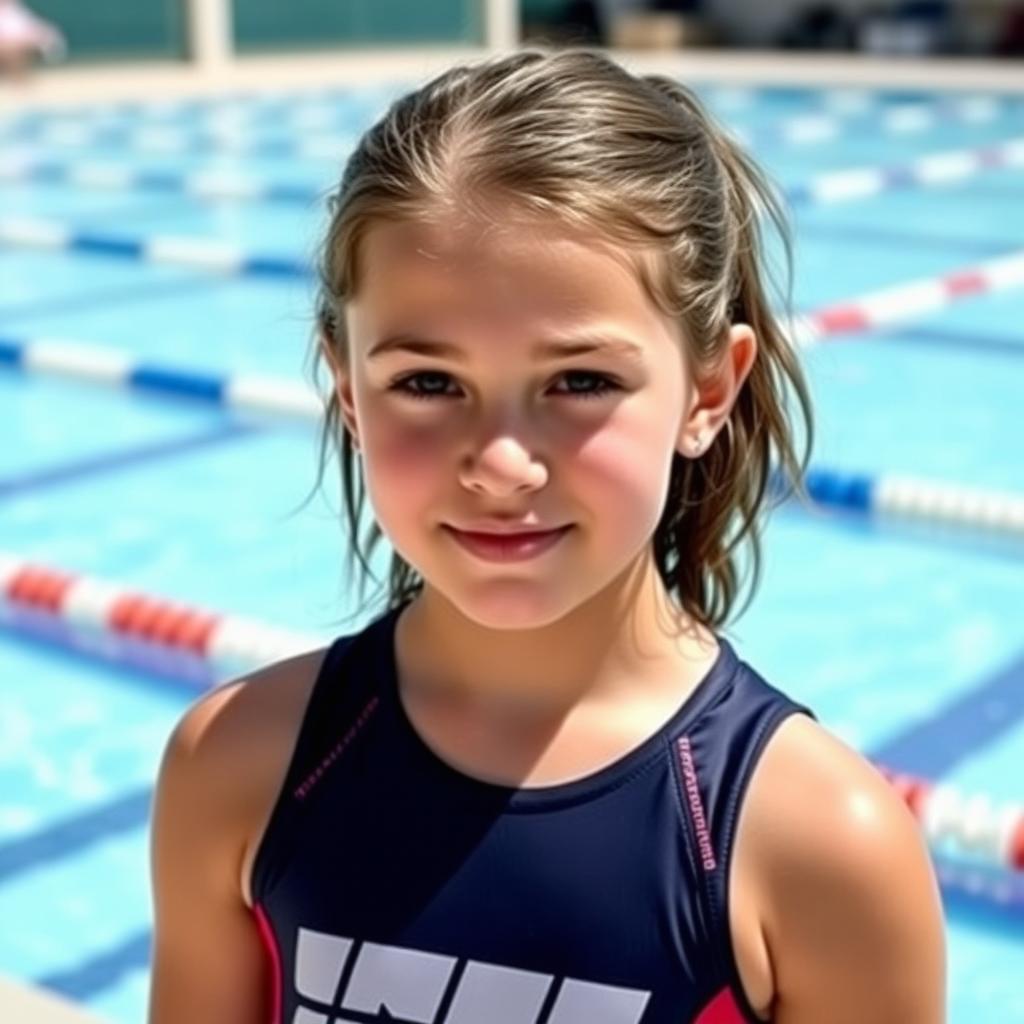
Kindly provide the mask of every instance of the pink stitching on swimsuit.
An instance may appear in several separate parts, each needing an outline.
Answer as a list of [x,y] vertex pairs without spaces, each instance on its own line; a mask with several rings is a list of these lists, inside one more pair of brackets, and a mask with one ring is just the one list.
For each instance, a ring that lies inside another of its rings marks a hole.
[[366,705],[353,724],[335,746],[324,758],[320,764],[293,792],[293,797],[297,799],[304,799],[310,791],[353,740],[372,715],[379,702],[379,696],[374,696]]
[[717,866],[702,803],[695,765],[688,737],[684,736],[678,739],[677,743],[690,813],[695,826],[703,866],[706,871],[713,871]]

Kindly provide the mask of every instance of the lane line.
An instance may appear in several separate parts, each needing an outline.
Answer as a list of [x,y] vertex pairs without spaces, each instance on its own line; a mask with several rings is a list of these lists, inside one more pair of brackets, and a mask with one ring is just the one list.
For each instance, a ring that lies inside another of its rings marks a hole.
[[5,883],[18,876],[84,853],[92,846],[108,839],[146,826],[150,817],[153,794],[153,785],[147,784],[129,789],[92,807],[74,813],[61,815],[29,834],[0,841],[0,883]]
[[261,431],[258,425],[229,421],[184,437],[160,440],[133,448],[122,448],[23,473],[0,478],[0,500],[19,497],[45,489],[128,469],[162,459],[173,458],[222,443],[246,438]]
[[1024,356],[1024,336],[1019,337],[983,335],[970,331],[927,326],[917,327],[905,326],[894,330],[881,332],[887,344],[905,342],[912,344],[923,344],[934,347],[960,348],[975,352],[1004,356],[1020,357]]
[[798,243],[801,237],[818,236],[852,242],[925,249],[933,251],[938,247],[974,253],[981,256],[994,256],[1012,252],[1020,248],[1020,239],[989,239],[965,238],[946,234],[904,230],[893,230],[883,226],[816,221],[800,222],[797,233]]
[[871,758],[898,770],[938,780],[1024,720],[1024,653],[1019,655],[955,699],[871,750]]
[[20,305],[0,306],[0,321],[8,325],[15,320],[78,313],[97,307],[109,307],[116,304],[144,301],[222,287],[224,283],[218,279],[201,276],[179,280],[118,285],[104,289],[92,289],[78,293],[40,297]]
[[147,969],[151,959],[152,933],[148,928],[129,935],[119,943],[96,953],[75,965],[34,979],[33,983],[56,992],[78,1002],[86,1002],[119,983],[126,975],[135,971]]

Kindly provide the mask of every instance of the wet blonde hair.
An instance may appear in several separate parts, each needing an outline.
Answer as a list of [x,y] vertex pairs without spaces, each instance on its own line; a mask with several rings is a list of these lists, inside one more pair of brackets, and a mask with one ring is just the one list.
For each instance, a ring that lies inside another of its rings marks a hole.
[[[764,172],[711,118],[690,89],[664,76],[632,74],[599,52],[571,50],[554,52],[523,51],[472,65],[454,67],[398,100],[361,138],[329,203],[331,219],[321,258],[314,371],[325,357],[346,368],[350,355],[343,308],[359,286],[361,240],[375,222],[413,220],[480,201],[553,218],[626,246],[657,251],[656,269],[639,273],[654,302],[684,327],[687,361],[698,378],[722,362],[731,323],[747,322],[758,336],[758,355],[733,407],[729,422],[699,459],[674,454],[667,500],[652,540],[658,571],[669,593],[689,615],[713,628],[728,620],[740,586],[739,545],[748,542],[752,555],[750,603],[761,575],[761,518],[775,494],[779,501],[802,488],[813,436],[811,400],[795,351],[767,297],[771,283],[786,315],[790,309],[792,241],[785,213]],[[384,534],[372,521],[364,558],[358,528],[366,492],[355,449],[332,389],[320,437],[318,485],[322,483],[329,445],[337,444],[350,540],[350,568],[359,559],[361,592],[370,569],[366,560]],[[423,578],[396,552],[392,554],[387,605],[391,609],[422,590]],[[783,258],[783,288],[768,271],[761,228],[765,220],[777,230]],[[787,408],[787,385],[795,396],[805,427],[803,458],[799,458]]]

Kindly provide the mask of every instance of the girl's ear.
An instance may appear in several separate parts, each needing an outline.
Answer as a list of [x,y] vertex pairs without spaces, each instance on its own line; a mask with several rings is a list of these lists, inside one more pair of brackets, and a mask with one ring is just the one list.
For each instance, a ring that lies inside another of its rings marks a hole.
[[738,323],[731,326],[719,366],[701,382],[693,381],[691,385],[696,394],[692,408],[681,426],[676,448],[679,453],[692,458],[702,455],[728,418],[738,395],[754,363],[757,352],[757,338],[751,326],[745,323]]
[[334,343],[322,329],[319,334],[319,343],[326,363],[329,368],[333,382],[333,387],[338,399],[339,407],[345,429],[351,437],[354,446],[358,451],[360,447],[352,387],[351,373],[336,353]]

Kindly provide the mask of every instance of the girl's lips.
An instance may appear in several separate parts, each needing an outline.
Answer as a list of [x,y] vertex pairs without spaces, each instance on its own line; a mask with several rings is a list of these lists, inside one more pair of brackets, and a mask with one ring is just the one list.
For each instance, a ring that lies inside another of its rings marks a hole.
[[489,561],[520,561],[534,557],[550,549],[571,529],[571,524],[555,530],[514,534],[504,534],[461,531],[452,527],[446,527],[455,539],[472,554]]

